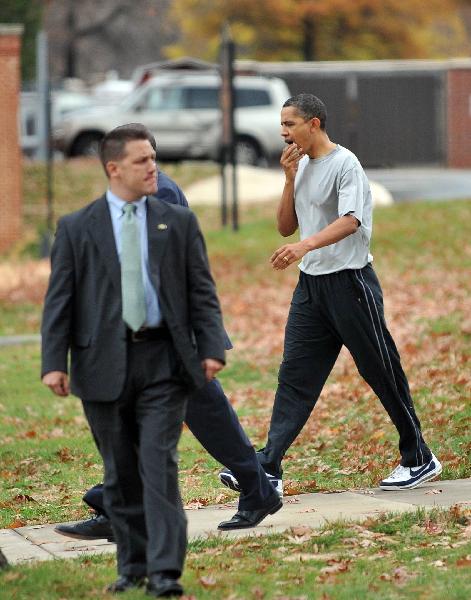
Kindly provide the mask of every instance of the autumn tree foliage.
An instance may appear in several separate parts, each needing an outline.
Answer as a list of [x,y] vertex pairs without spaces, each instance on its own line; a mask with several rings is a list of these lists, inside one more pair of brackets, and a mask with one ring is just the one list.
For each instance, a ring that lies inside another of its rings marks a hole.
[[181,34],[179,41],[166,49],[168,54],[173,57],[185,54],[213,60],[217,57],[221,27],[224,22],[229,22],[238,48],[238,57],[262,60],[332,60],[406,58],[434,58],[469,54],[470,45],[459,8],[469,0],[232,0],[174,0],[170,15]]

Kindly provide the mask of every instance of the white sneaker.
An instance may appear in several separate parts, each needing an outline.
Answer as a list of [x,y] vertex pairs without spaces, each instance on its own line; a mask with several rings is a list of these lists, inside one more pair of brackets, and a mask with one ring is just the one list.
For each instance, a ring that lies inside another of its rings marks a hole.
[[[225,468],[219,472],[219,478],[222,484],[231,489],[235,491],[240,492],[240,487],[238,482],[236,478],[232,472],[227,468]],[[266,473],[268,479],[275,489],[281,499],[283,496],[283,484],[281,478],[277,478],[270,474]]]
[[267,478],[270,483],[271,483],[275,490],[278,494],[280,498],[283,498],[283,483],[281,478],[277,478],[267,473]]
[[379,487],[384,490],[392,490],[411,489],[416,487],[423,483],[433,479],[439,475],[442,471],[442,465],[432,453],[432,459],[426,464],[416,467],[405,467],[401,465],[397,466],[391,474],[386,479],[382,480]]

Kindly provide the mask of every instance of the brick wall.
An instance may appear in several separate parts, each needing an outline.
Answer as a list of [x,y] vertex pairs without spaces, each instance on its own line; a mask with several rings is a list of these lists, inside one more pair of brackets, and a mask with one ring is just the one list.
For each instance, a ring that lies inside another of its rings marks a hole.
[[20,54],[21,36],[23,28],[19,25],[6,25],[0,24],[0,156],[0,252],[9,248],[20,237],[22,221],[21,155],[19,143],[18,119],[20,84]]
[[452,69],[448,72],[447,93],[447,119],[448,141],[448,166],[456,168],[471,168],[471,69]]

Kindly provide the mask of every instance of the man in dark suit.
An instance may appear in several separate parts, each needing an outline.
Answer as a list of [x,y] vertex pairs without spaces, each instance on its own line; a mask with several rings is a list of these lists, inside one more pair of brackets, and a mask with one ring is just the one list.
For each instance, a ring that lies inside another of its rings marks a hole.
[[182,571],[186,549],[186,520],[178,488],[176,449],[181,430],[189,387],[203,387],[224,365],[224,333],[219,305],[209,268],[203,238],[193,213],[149,198],[156,190],[155,143],[149,131],[139,123],[114,128],[102,141],[100,156],[109,181],[109,189],[103,197],[59,221],[51,259],[51,276],[45,302],[42,329],[42,381],[58,396],[69,394],[68,355],[70,349],[71,391],[82,400],[85,413],[104,463],[104,500],[117,543],[118,579],[107,589],[114,594],[142,586],[147,575],[147,592],[156,597],[180,595],[184,592],[178,580]]
[[[203,387],[193,392],[188,400],[185,421],[190,430],[211,456],[231,470],[240,485],[241,494],[239,499],[237,515],[228,522],[221,523],[220,529],[235,529],[252,527],[258,524],[277,507],[281,505],[274,490],[258,460],[254,449],[242,428],[235,412],[229,402],[218,380],[214,379]],[[103,500],[103,486],[98,484],[86,492],[84,500],[96,513],[94,517],[74,524],[61,524],[54,527],[57,533],[79,539],[91,540],[105,538],[113,542],[114,538]],[[172,204],[188,207],[188,202],[183,192],[175,182],[160,170],[157,177],[157,191],[154,195],[157,199]],[[226,342],[226,350],[233,347],[227,337]]]

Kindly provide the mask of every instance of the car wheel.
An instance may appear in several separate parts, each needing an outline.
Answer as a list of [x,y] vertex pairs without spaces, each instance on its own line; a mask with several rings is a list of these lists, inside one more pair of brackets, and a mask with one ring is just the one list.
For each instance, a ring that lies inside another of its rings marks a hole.
[[91,156],[95,157],[98,156],[99,145],[103,135],[97,132],[91,132],[79,135],[79,136],[74,143],[72,152],[72,156]]
[[238,164],[243,164],[256,166],[260,164],[261,154],[258,144],[254,141],[247,138],[241,138],[236,141],[236,159]]

